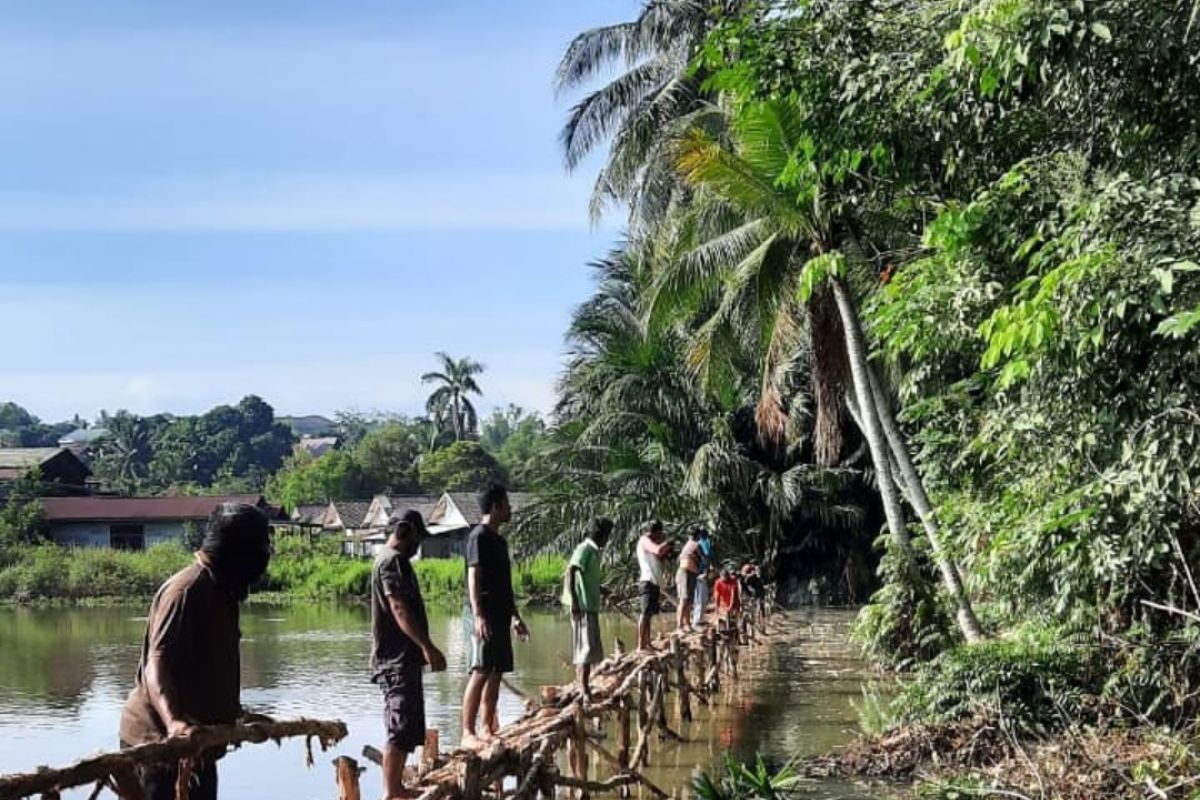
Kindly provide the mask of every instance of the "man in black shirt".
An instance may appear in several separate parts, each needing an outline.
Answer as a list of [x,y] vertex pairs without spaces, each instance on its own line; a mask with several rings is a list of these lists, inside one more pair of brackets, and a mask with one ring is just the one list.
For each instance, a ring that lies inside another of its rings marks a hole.
[[384,720],[388,740],[383,752],[383,773],[385,800],[404,797],[403,772],[409,753],[424,742],[426,729],[421,669],[427,664],[434,673],[446,669],[445,657],[429,638],[428,621],[419,585],[410,561],[425,534],[425,525],[419,511],[409,510],[389,520],[390,535],[385,548],[375,561],[372,573],[372,620],[373,646],[371,660],[372,680],[381,686],[385,699]]
[[463,746],[473,747],[479,744],[476,725],[477,717],[481,715],[488,735],[494,736],[499,728],[496,710],[502,674],[513,670],[512,632],[525,641],[528,637],[528,631],[517,610],[512,584],[510,559],[507,543],[498,529],[511,518],[507,491],[503,486],[493,485],[480,495],[481,523],[470,532],[467,544],[467,591],[468,609],[472,624],[471,672],[464,696],[462,712]]

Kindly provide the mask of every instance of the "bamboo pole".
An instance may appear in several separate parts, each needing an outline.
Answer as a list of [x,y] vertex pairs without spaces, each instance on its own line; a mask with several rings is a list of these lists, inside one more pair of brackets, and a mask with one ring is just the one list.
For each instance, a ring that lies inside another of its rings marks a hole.
[[346,756],[339,756],[333,761],[336,772],[336,779],[338,787],[338,800],[361,800],[361,794],[359,782],[361,771],[356,759]]
[[678,639],[673,639],[672,644],[672,654],[675,671],[675,678],[677,693],[677,711],[681,721],[688,721],[692,719],[690,703],[690,693],[686,675],[686,663],[684,654]]

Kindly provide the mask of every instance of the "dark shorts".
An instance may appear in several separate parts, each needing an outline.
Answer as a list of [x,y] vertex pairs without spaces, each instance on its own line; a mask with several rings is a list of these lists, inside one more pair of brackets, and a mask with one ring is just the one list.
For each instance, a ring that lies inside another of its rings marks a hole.
[[474,620],[470,612],[465,612],[464,622],[471,645],[470,671],[505,673],[512,672],[514,668],[514,660],[512,636],[511,619],[502,621],[495,619],[489,620],[490,637],[483,641],[474,636]]
[[426,725],[422,678],[421,672],[410,672],[403,673],[386,673],[380,676],[379,683],[384,695],[384,722],[388,744],[406,752],[410,752],[425,743]]
[[652,582],[644,581],[639,584],[639,592],[641,600],[641,612],[643,616],[653,616],[661,612],[661,589],[659,585]]
[[[178,762],[138,766],[136,770],[137,776],[146,800],[175,800],[178,775]],[[210,758],[202,758],[193,768],[189,789],[189,800],[216,800],[218,783],[216,761]],[[123,750],[129,746],[123,740],[120,745]]]

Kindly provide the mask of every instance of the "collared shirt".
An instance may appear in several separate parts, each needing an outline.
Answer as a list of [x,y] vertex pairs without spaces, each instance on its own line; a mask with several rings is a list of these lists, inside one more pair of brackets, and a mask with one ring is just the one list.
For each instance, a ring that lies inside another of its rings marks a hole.
[[564,606],[570,608],[572,604],[571,586],[570,581],[573,577],[576,593],[579,599],[581,610],[587,613],[599,613],[601,603],[601,561],[599,548],[589,536],[575,548],[568,566],[568,581],[564,582],[564,588],[561,598]]

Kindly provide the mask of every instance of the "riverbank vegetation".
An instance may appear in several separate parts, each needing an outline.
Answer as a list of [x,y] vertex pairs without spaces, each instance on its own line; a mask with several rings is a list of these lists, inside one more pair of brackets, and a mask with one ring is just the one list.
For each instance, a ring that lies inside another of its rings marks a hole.
[[[191,562],[193,554],[179,543],[163,543],[139,553],[98,548],[65,548],[43,543],[0,549],[0,599],[20,602],[115,603],[148,601],[166,578]],[[330,600],[368,601],[372,560],[342,557],[339,542],[325,539],[312,543],[302,538],[279,538],[266,577],[253,589],[251,600],[279,602]],[[462,559],[424,559],[413,563],[427,604],[459,607],[465,596],[465,568]],[[544,556],[514,563],[514,586],[524,602],[545,603],[556,600],[566,562],[562,557]]]
[[[959,726],[966,738],[932,738],[923,765],[938,761],[962,787],[934,789],[947,797],[999,790],[1031,796],[1087,796],[1087,763],[1065,757],[1076,741],[1092,740],[1091,754],[1125,743],[1104,794],[1183,796],[1194,786],[1200,596],[1194,576],[1200,551],[1200,151],[1200,46],[1193,3],[1128,0],[969,0],[962,3],[649,0],[635,20],[583,33],[568,46],[558,74],[564,91],[584,89],[561,135],[569,167],[607,144],[594,195],[593,212],[625,214],[626,237],[600,265],[598,291],[574,316],[540,520],[550,532],[583,506],[627,518],[703,519],[715,523],[719,547],[758,553],[783,573],[797,548],[850,572],[876,555],[837,529],[882,531],[878,590],[860,619],[859,638],[869,656],[902,672],[905,688],[889,711],[887,736],[928,726]],[[942,749],[990,732],[1007,744],[958,762]]]

